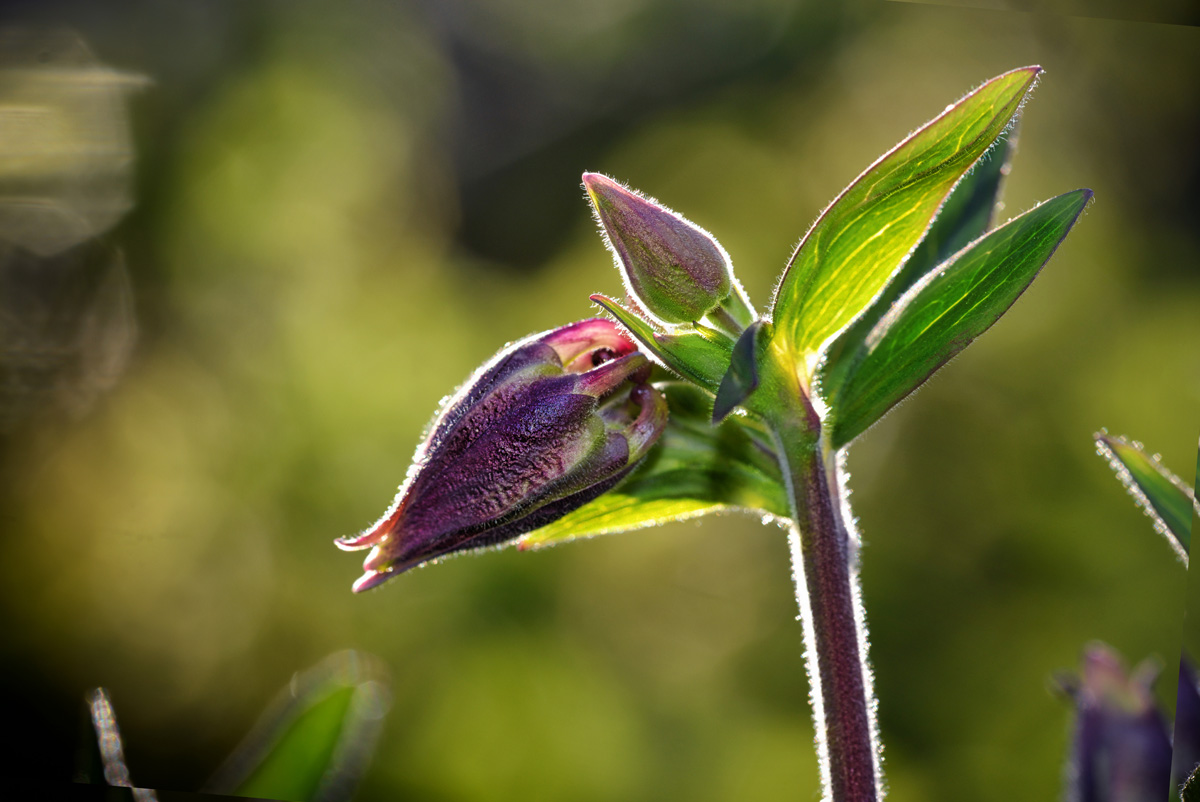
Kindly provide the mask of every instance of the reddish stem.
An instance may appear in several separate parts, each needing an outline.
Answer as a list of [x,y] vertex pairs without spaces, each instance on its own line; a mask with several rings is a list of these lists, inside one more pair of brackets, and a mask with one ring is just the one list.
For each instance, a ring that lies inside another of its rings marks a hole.
[[793,530],[790,537],[797,597],[805,627],[806,658],[814,706],[814,716],[825,799],[834,802],[875,802],[880,797],[873,717],[874,709],[858,585],[856,546],[843,518],[836,456],[823,454],[818,438],[819,422],[810,411],[802,425],[787,422],[774,427],[793,502]]

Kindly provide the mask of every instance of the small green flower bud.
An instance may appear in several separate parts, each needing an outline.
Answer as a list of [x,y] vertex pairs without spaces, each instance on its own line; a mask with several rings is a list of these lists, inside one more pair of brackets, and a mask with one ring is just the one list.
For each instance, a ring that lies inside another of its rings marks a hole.
[[631,294],[654,315],[665,323],[687,323],[698,321],[730,295],[732,288],[732,272],[729,257],[712,236],[678,214],[600,174],[584,173],[583,182]]

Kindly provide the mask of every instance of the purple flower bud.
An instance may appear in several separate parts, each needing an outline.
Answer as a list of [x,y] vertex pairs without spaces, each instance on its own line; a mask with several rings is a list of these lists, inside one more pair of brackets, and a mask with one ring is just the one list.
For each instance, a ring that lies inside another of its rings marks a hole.
[[1172,758],[1172,748],[1163,716],[1156,706],[1151,689],[1158,667],[1146,662],[1129,674],[1118,654],[1104,644],[1092,644],[1085,652],[1082,678],[1067,689],[1075,700],[1077,711],[1074,742],[1069,773],[1070,785],[1067,799],[1071,802],[1157,802],[1167,798]]
[[454,552],[501,545],[556,520],[597,497],[624,478],[657,440],[668,420],[665,398],[647,383],[651,364],[611,321],[591,319],[533,336],[506,347],[474,375],[440,410],[391,507],[375,525],[359,535],[334,541],[345,550],[372,548],[354,591],[369,589],[412,567]]
[[732,288],[732,271],[728,256],[711,235],[674,212],[600,174],[586,172],[582,179],[631,293],[654,315],[666,323],[687,323],[698,321],[730,295]]

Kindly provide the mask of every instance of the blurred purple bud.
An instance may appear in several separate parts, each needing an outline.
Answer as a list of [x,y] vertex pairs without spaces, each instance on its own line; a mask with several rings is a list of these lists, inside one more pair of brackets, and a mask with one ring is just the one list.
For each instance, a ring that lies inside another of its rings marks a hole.
[[440,410],[391,507],[375,525],[358,535],[334,541],[342,550],[372,549],[364,563],[365,574],[352,586],[356,592],[369,589],[408,569],[451,553],[504,544],[566,515],[612,488],[631,471],[657,440],[668,420],[664,396],[647,384],[651,365],[613,322],[593,318],[533,336],[506,347],[474,375]]
[[730,295],[732,288],[732,271],[728,256],[711,235],[674,212],[600,174],[585,173],[582,179],[631,294],[654,315],[666,323],[687,323],[698,321]]
[[1118,654],[1106,645],[1097,643],[1085,649],[1082,678],[1067,690],[1076,703],[1076,725],[1069,772],[1068,802],[1159,802],[1167,798],[1171,772],[1172,748],[1164,718],[1155,704],[1151,689],[1158,672],[1156,665],[1148,661],[1140,665],[1130,674]]

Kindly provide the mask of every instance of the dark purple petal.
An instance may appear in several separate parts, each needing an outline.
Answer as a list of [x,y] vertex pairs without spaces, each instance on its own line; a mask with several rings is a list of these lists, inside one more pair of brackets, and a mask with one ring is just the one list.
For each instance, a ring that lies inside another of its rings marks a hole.
[[414,486],[403,531],[414,537],[438,537],[446,533],[502,519],[521,504],[536,503],[551,484],[575,470],[601,443],[604,429],[592,416],[596,406],[595,400],[587,396],[570,394],[538,398],[537,403],[522,404],[512,409],[472,443],[469,449],[455,460],[420,478]]
[[642,457],[667,424],[664,397],[644,383],[651,366],[613,323],[598,319],[579,322],[511,345],[485,366],[446,404],[417,454],[409,476],[387,513],[363,534],[335,541],[342,549],[372,548],[354,590],[368,589],[409,568],[447,554],[506,542],[561,517],[614,486]]
[[1151,687],[1156,673],[1146,663],[1129,675],[1119,656],[1107,646],[1093,643],[1085,652],[1083,677],[1072,692],[1078,709],[1070,769],[1069,802],[1159,802],[1167,798],[1171,771],[1172,749],[1164,718],[1154,703]]

